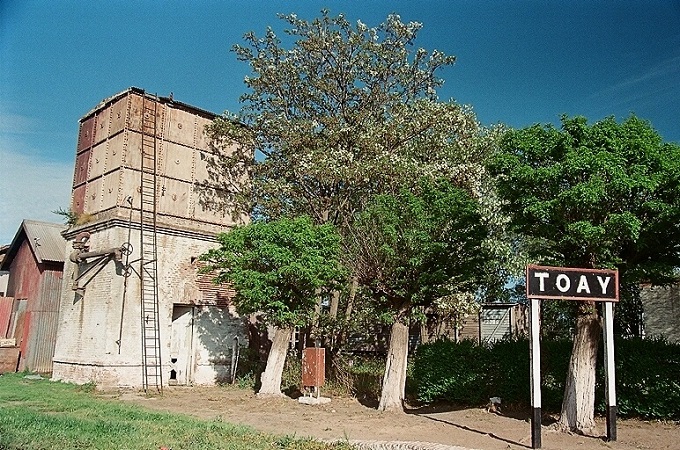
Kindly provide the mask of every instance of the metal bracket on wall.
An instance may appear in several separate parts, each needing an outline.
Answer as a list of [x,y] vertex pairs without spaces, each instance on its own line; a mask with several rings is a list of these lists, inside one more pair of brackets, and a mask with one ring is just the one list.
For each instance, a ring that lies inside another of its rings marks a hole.
[[[124,244],[117,248],[112,248],[96,251],[89,251],[89,242],[90,234],[87,232],[82,232],[77,235],[73,243],[74,252],[70,256],[69,260],[77,265],[73,275],[72,291],[73,290],[83,295],[86,286],[106,265],[111,259],[120,263],[123,255],[132,250]],[[83,270],[81,270],[82,263],[88,266]],[[86,281],[81,283],[82,279]]]

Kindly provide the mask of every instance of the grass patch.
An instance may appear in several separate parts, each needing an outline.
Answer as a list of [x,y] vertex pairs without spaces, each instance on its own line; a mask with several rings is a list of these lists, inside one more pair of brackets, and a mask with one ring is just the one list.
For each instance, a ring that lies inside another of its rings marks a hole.
[[83,389],[74,385],[43,380],[24,379],[25,374],[5,374],[0,377],[0,450],[85,449],[117,450],[158,449],[163,446],[174,450],[193,449],[254,450],[263,449],[301,450],[352,449],[347,443],[327,444],[309,440],[269,435],[244,426],[238,426],[218,420],[206,421],[187,416],[149,411],[137,406],[123,404],[95,397],[91,389]]

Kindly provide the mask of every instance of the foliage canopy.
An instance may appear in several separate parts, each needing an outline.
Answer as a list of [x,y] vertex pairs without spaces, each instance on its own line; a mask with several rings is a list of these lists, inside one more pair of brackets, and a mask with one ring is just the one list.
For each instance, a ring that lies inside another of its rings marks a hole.
[[442,179],[435,181],[421,180],[416,193],[404,188],[395,195],[382,195],[375,197],[358,216],[349,239],[349,264],[361,283],[371,292],[371,296],[389,312],[392,320],[399,319],[399,313],[409,311],[412,306],[430,306],[436,300],[458,295],[471,295],[478,287],[482,274],[486,256],[481,245],[487,235],[477,203],[467,192]]
[[206,271],[216,271],[215,283],[230,283],[236,291],[234,301],[240,314],[261,313],[266,322],[281,328],[306,325],[323,290],[333,289],[343,279],[344,271],[339,262],[340,238],[332,225],[315,225],[305,216],[293,219],[284,218],[267,223],[258,221],[234,229],[219,236],[220,247],[203,254],[202,259],[207,262]]
[[506,200],[505,209],[512,217],[512,229],[528,238],[525,248],[536,262],[579,267],[618,267],[622,278],[632,283],[642,280],[663,284],[675,280],[675,270],[680,264],[680,146],[664,142],[647,121],[631,116],[619,124],[611,117],[589,125],[584,117],[564,117],[561,128],[537,125],[525,129],[509,131],[502,140],[501,149],[489,166],[491,172],[498,176],[498,193]]
[[372,195],[397,192],[403,183],[425,176],[442,176],[464,183],[479,178],[482,156],[486,150],[486,131],[481,128],[470,110],[455,103],[437,101],[436,89],[443,81],[436,75],[440,68],[453,64],[455,59],[436,50],[431,52],[414,46],[421,23],[403,23],[397,15],[391,15],[378,27],[370,27],[359,21],[353,25],[343,15],[331,16],[323,10],[321,16],[310,22],[291,14],[279,16],[288,26],[285,37],[280,39],[270,27],[262,38],[250,32],[245,37],[246,44],[233,47],[237,57],[250,65],[252,73],[244,80],[249,91],[241,97],[243,106],[239,114],[226,113],[215,121],[208,131],[215,148],[229,147],[230,156],[217,159],[212,164],[218,188],[223,188],[223,179],[228,181],[229,199],[242,213],[271,218],[307,214],[318,223],[330,222],[343,227]]

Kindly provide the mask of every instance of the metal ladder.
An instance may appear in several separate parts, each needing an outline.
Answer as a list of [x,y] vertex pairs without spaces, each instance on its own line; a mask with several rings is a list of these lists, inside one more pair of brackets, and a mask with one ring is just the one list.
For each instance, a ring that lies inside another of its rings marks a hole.
[[140,267],[141,289],[141,318],[143,365],[143,387],[146,392],[153,388],[162,393],[162,376],[158,286],[157,273],[157,248],[156,225],[157,201],[157,141],[156,137],[157,127],[157,97],[151,97],[143,93],[141,130],[142,134],[141,157],[140,228]]

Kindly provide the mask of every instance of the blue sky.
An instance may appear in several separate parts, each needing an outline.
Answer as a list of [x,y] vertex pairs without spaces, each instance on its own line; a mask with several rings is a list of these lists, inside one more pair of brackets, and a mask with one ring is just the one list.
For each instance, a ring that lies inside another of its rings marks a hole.
[[237,61],[230,49],[249,30],[261,35],[269,24],[279,32],[283,24],[275,14],[296,12],[300,17],[311,19],[324,7],[373,26],[382,22],[389,13],[398,13],[404,21],[418,21],[425,25],[416,44],[429,50],[437,49],[457,56],[457,63],[439,74],[446,80],[439,97],[472,105],[480,121],[487,125],[502,123],[515,127],[558,121],[561,114],[583,115],[594,121],[612,115],[621,120],[632,113],[650,121],[667,141],[680,142],[680,0],[666,1],[583,0],[579,1],[514,0],[350,1],[190,1],[0,0],[0,244],[9,243],[23,218],[60,222],[53,209],[68,208],[79,119],[101,100],[133,85],[167,97],[173,91],[175,99],[215,112],[237,111],[248,66]]

